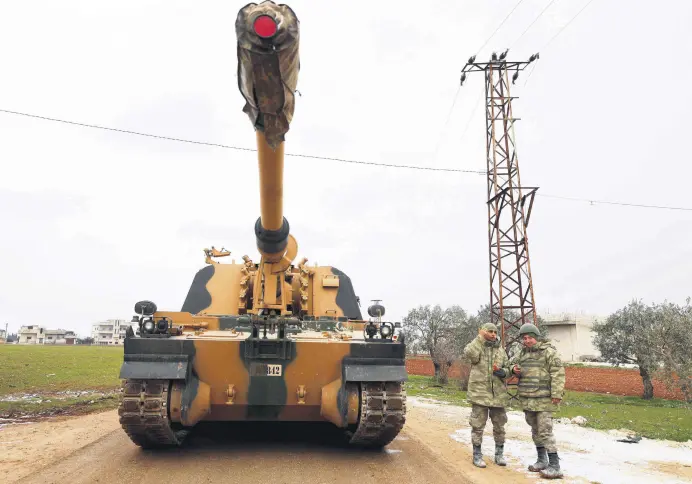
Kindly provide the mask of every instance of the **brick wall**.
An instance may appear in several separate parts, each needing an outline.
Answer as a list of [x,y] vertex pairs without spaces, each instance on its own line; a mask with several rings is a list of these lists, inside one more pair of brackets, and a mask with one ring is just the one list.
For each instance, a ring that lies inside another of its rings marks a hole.
[[[431,359],[427,358],[406,358],[406,368],[408,373],[413,375],[434,376],[434,366]],[[470,369],[468,365],[461,365],[455,362],[450,369],[448,374],[449,378],[460,378],[461,374],[468,375],[469,369]]]
[[[612,394],[630,396],[641,396],[643,392],[643,382],[638,370],[630,369],[595,367],[568,367],[566,369],[566,387],[570,390]],[[669,391],[662,382],[653,379],[654,397],[668,399],[683,400],[683,396],[680,390]]]
[[[628,396],[641,396],[643,392],[643,385],[639,370],[602,367],[586,367],[566,366],[566,389],[570,390]],[[406,367],[409,374],[415,375],[434,376],[434,367],[430,359],[417,357],[406,359]],[[679,389],[670,392],[661,381],[654,380],[654,397],[659,398],[682,400],[683,396]],[[462,372],[468,372],[468,366],[455,363],[449,371],[449,378],[459,378]]]

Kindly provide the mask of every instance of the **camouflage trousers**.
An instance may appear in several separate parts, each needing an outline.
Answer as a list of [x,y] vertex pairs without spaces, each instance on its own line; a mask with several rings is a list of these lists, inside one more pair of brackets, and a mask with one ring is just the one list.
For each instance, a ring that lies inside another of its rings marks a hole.
[[524,410],[526,422],[531,426],[533,442],[538,447],[545,447],[548,453],[553,453],[557,452],[556,442],[553,433],[552,411],[532,411]]
[[472,445],[481,445],[484,429],[489,415],[493,427],[493,433],[495,444],[504,444],[505,440],[505,426],[507,419],[505,408],[501,407],[489,407],[473,404],[471,414],[469,419],[469,423],[472,429]]

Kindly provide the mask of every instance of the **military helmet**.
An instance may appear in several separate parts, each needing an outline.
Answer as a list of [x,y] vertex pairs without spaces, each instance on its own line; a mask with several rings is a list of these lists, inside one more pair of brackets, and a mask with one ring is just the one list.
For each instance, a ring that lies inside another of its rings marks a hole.
[[526,334],[533,334],[535,338],[540,336],[540,332],[536,326],[530,323],[525,323],[527,324],[522,325],[520,329],[519,334],[520,336]]
[[482,331],[483,330],[488,331],[493,331],[497,332],[497,327],[495,324],[491,323],[486,323],[481,326]]

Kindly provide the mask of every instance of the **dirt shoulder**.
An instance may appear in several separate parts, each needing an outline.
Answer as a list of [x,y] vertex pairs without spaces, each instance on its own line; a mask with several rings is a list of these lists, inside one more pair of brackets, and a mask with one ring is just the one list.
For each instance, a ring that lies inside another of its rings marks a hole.
[[100,439],[119,428],[117,416],[113,410],[76,417],[55,417],[49,420],[8,424],[3,424],[0,420],[0,482],[10,483],[18,480],[36,470],[59,460]]
[[[407,406],[407,422],[405,428],[405,434],[411,439],[416,441],[445,463],[452,472],[465,477],[470,481],[475,483],[490,482],[500,482],[509,484],[534,482],[536,481],[508,467],[497,466],[492,459],[493,456],[486,453],[484,457],[487,467],[482,469],[472,465],[472,450],[470,445],[464,445],[453,440],[450,436],[458,429],[468,428],[468,420],[459,414],[443,412],[432,412],[425,408],[418,407],[415,403]],[[510,461],[519,459],[508,457]]]

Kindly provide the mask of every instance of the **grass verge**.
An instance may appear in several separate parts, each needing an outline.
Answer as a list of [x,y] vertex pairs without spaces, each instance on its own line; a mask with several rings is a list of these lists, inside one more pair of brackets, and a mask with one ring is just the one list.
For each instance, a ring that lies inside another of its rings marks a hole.
[[[604,430],[619,429],[628,429],[646,438],[670,440],[684,442],[692,439],[692,409],[680,401],[657,399],[646,401],[636,397],[627,397],[581,392],[567,391],[559,410],[553,417],[557,418],[581,416],[587,419],[586,427]],[[469,406],[466,400],[466,392],[460,390],[457,383],[453,381],[446,385],[437,385],[431,377],[410,375],[406,387],[408,396],[427,397],[457,405]],[[521,410],[511,406],[510,410]]]
[[123,347],[83,346],[49,346],[9,345],[0,345],[0,417],[11,418],[23,415],[47,416],[68,413],[82,413],[116,407],[118,401],[116,392],[120,385],[119,371],[123,355]]

